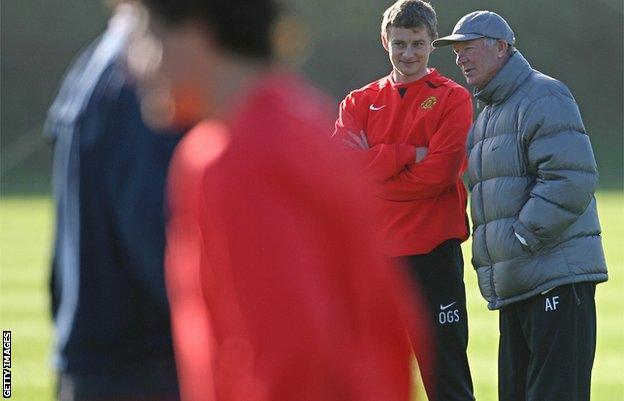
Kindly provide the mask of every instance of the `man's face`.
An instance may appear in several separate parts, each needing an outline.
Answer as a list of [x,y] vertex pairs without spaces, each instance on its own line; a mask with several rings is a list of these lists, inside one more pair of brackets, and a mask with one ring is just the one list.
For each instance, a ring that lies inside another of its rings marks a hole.
[[186,128],[210,116],[213,108],[212,90],[216,56],[211,52],[215,49],[208,41],[205,31],[191,23],[173,27],[166,26],[154,18],[150,18],[148,29],[141,34],[136,41],[135,52],[140,57],[153,59],[153,63],[148,74],[140,74],[143,92],[142,101],[143,112],[147,111],[146,119],[154,125],[181,128]]
[[393,66],[394,78],[399,83],[405,83],[417,80],[426,75],[427,71],[429,56],[433,49],[431,44],[432,40],[425,27],[413,28],[391,27],[387,29],[386,35],[382,35],[382,41],[384,48],[388,51],[390,60]]
[[507,47],[499,41],[492,45],[487,44],[485,37],[473,40],[453,43],[453,51],[456,56],[456,63],[461,70],[468,84],[480,90],[490,82],[502,67],[505,59],[504,57]]

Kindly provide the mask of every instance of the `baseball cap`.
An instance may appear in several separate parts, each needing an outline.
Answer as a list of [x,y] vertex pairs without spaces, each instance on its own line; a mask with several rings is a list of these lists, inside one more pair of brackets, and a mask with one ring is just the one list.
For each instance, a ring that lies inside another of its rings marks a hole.
[[485,37],[503,40],[513,46],[515,42],[515,37],[514,33],[506,21],[499,15],[493,12],[484,10],[470,13],[461,18],[454,27],[452,34],[436,40],[432,43],[434,47],[440,47],[449,45],[455,42],[472,40]]

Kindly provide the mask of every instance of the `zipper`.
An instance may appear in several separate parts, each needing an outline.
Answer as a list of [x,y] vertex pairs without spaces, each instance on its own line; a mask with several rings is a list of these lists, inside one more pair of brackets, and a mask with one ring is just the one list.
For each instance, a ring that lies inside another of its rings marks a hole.
[[480,142],[480,152],[479,179],[481,184],[479,187],[479,191],[481,202],[481,208],[484,224],[483,236],[484,246],[490,266],[490,282],[491,290],[497,300],[498,298],[494,285],[493,274],[494,272],[492,258],[491,258],[487,242],[487,224],[485,210],[485,201],[483,195],[483,163],[484,151],[483,153],[484,143],[488,132],[487,128],[492,112],[491,106],[487,105],[484,110],[485,114],[485,120],[483,124],[483,135]]
[[518,158],[518,162],[520,165],[520,172],[521,176],[526,176],[528,172],[528,159],[525,152],[524,147],[522,135],[522,131],[519,126],[516,133],[517,138],[516,143],[516,147]]

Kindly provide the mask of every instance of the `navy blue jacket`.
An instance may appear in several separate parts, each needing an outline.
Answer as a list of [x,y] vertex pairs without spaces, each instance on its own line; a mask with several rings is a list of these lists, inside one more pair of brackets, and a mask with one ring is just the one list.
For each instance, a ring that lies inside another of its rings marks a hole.
[[[120,59],[126,38],[107,32],[86,50],[72,66],[49,113],[46,130],[55,142],[53,180],[57,219],[51,284],[52,306],[55,325],[54,365],[58,372],[86,377],[101,377],[103,383],[123,371],[144,379],[152,373],[165,377],[155,379],[164,391],[177,388],[174,365],[168,305],[165,290],[163,265],[165,242],[164,201],[166,175],[171,155],[181,135],[158,134],[147,128],[142,120],[135,90]],[[135,388],[129,392],[134,393],[142,391]]]

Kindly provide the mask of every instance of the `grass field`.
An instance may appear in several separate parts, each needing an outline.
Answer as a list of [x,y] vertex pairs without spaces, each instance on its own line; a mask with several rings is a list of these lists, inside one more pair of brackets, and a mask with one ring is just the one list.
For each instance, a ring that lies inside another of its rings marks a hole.
[[[52,226],[52,205],[48,198],[40,197],[9,197],[0,199],[0,329],[12,331],[13,341],[12,377],[13,381],[13,399],[21,401],[48,401],[53,399],[53,375],[49,368],[49,350],[51,338],[51,326],[49,317],[47,284]],[[598,197],[605,247],[610,274],[610,282],[599,286],[597,293],[598,317],[598,338],[597,353],[593,377],[592,401],[619,401],[624,399],[624,194],[620,192],[601,192]],[[487,311],[476,286],[475,274],[468,266],[469,244],[463,244],[467,262],[466,277],[470,331],[469,358],[473,372],[477,401],[496,401],[498,323],[496,313]]]

